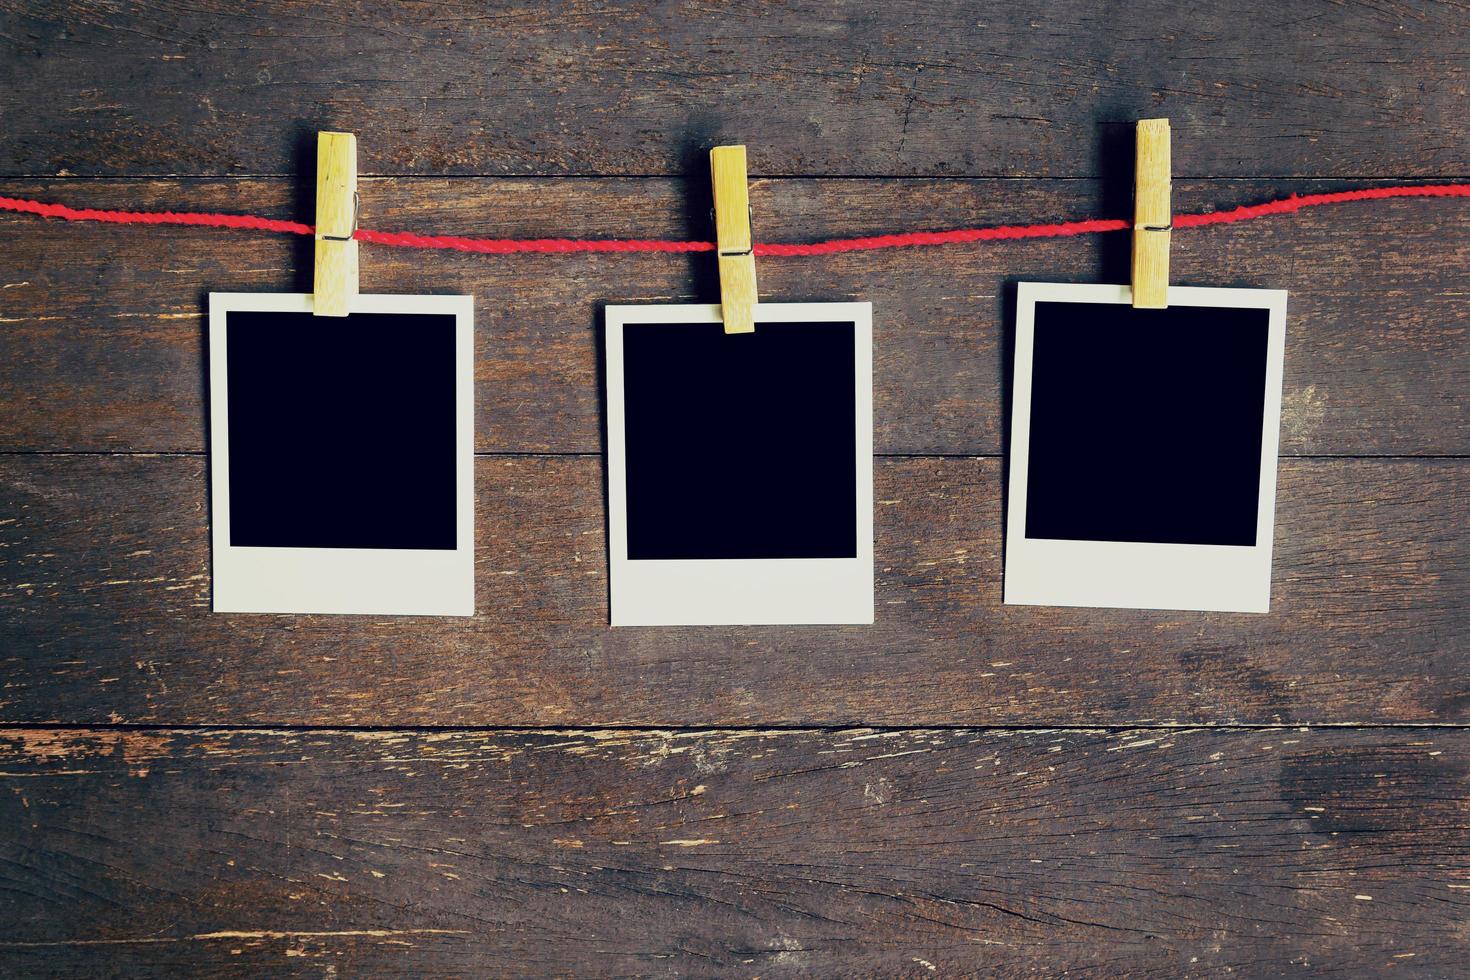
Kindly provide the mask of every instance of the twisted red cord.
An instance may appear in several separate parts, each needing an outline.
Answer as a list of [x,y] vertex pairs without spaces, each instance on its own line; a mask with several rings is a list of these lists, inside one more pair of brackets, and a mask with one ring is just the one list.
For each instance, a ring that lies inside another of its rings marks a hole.
[[[774,256],[811,256],[856,251],[1015,239],[1070,236],[1129,230],[1131,222],[1121,219],[1090,219],[1051,223],[984,227],[932,232],[912,232],[831,240],[807,244],[756,243],[754,254]],[[359,241],[400,247],[452,250],[487,254],[601,252],[656,252],[677,253],[714,251],[714,244],[706,241],[565,239],[484,239],[359,229],[354,236]],[[208,213],[138,212],[74,208],[34,200],[0,197],[0,210],[75,221],[90,221],[118,224],[182,225],[255,230],[286,234],[314,235],[313,225],[255,216]],[[1346,191],[1299,195],[1222,211],[1174,215],[1173,228],[1180,229],[1230,223],[1295,212],[1310,207],[1358,201],[1418,197],[1470,197],[1469,183],[1366,188]]]

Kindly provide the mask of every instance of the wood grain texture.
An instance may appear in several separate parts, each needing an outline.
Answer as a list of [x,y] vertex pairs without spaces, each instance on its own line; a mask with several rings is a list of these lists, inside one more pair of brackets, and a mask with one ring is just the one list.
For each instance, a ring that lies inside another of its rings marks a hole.
[[318,134],[317,150],[314,265],[312,310],[316,316],[347,316],[359,292],[359,243],[351,238],[357,230],[358,188],[356,139],[352,133],[323,132]]
[[603,462],[595,457],[490,457],[477,460],[477,616],[469,619],[211,614],[204,457],[0,457],[0,721],[348,725],[1126,724],[1131,723],[1467,722],[1470,699],[1463,663],[1470,626],[1470,545],[1463,528],[1470,497],[1470,460],[1288,460],[1280,469],[1272,613],[1263,615],[1002,606],[1002,463],[993,457],[876,461],[877,621],[873,627],[608,628]]
[[1099,176],[1111,143],[1131,148],[1134,119],[1166,115],[1174,121],[1179,176],[1401,176],[1470,172],[1470,124],[1462,108],[1470,78],[1470,22],[1461,3],[1414,0],[1374,5],[1234,0],[1202,5],[1160,0],[1100,5],[1085,0],[928,4],[808,0],[731,6],[698,0],[474,5],[363,0],[333,4],[278,0],[242,5],[222,0],[139,4],[6,0],[0,4],[0,90],[6,93],[0,168],[10,174],[155,174],[296,173],[301,147],[317,129],[354,131],[363,142],[362,173],[691,174],[690,158],[717,143],[749,143],[755,174]]
[[[1470,458],[1287,459],[1281,469],[1272,611],[1268,616],[1004,607],[1000,602],[1008,344],[1016,280],[1128,281],[1128,235],[760,262],[764,299],[874,302],[876,446],[876,461],[878,623],[863,628],[607,629],[599,342],[602,303],[719,301],[713,256],[475,256],[364,248],[363,291],[476,295],[478,562],[474,619],[212,615],[209,606],[203,315],[207,291],[311,291],[313,241],[197,230],[80,227],[0,215],[0,974],[34,976],[1103,976],[1456,976],[1470,947],[1470,730],[1336,726],[1469,725]],[[1470,176],[1470,21],[1462,2],[956,3],[565,0],[532,4],[0,0],[0,193],[103,207],[250,212],[310,221],[316,131],[351,130],[361,147],[365,226],[467,235],[711,238],[708,147],[749,143],[755,237],[766,242],[1129,213],[1136,118],[1171,118],[1176,213],[1351,185],[1349,179],[1443,179]],[[1282,453],[1307,457],[1470,456],[1470,224],[1459,201],[1398,201],[1174,235],[1172,282],[1290,290]],[[1313,730],[1172,726],[1323,724]]]
[[725,334],[754,332],[753,308],[759,300],[755,266],[749,195],[746,146],[736,145],[713,148],[710,154],[715,238],[720,284],[720,302]]
[[[1174,283],[1289,288],[1282,448],[1284,454],[1453,454],[1470,452],[1470,300],[1463,271],[1470,266],[1470,222],[1463,202],[1409,200],[1317,209],[1292,217],[1178,233],[1171,247]],[[0,450],[197,451],[204,449],[203,312],[206,291],[311,291],[311,240],[193,229],[82,226],[4,215],[0,230]],[[761,260],[762,297],[775,301],[869,299],[875,306],[875,443],[878,453],[994,454],[1004,450],[1006,371],[1016,280],[1129,281],[1129,235],[1097,237]],[[362,285],[365,292],[466,292],[477,296],[477,448],[494,452],[601,452],[600,309],[607,302],[719,302],[716,262],[710,255],[477,256],[370,247],[363,250]],[[365,226],[502,236],[709,237],[709,185],[703,165],[693,180],[367,180],[362,185]],[[758,239],[791,241],[919,227],[941,228],[1131,213],[1127,184],[1067,181],[851,181],[755,180],[751,187]],[[309,181],[174,181],[28,181],[0,184],[0,193],[115,207],[241,211],[311,219]],[[1176,210],[1223,207],[1340,184],[1214,181],[1176,184]]]
[[1171,196],[1170,128],[1168,119],[1139,120],[1136,131],[1136,150],[1131,274],[1132,304],[1135,308],[1166,308],[1169,280],[1169,258],[1172,221]]
[[1287,731],[789,731],[482,733],[19,730],[0,733],[0,846],[7,888],[0,892],[0,971],[31,976],[202,974],[294,976],[909,976],[1454,976],[1462,970],[1470,901],[1470,732],[1439,730],[1387,733]]

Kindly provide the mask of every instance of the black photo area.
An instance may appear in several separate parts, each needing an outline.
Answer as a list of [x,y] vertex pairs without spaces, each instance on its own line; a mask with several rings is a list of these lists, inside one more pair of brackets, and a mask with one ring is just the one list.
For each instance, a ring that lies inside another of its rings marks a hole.
[[760,323],[753,334],[726,335],[720,323],[624,325],[623,334],[628,558],[635,560],[853,558],[857,555],[855,325],[850,322]]
[[356,313],[342,318],[316,317],[308,313],[230,312],[227,323],[227,358],[230,526],[231,546],[453,550],[456,545],[456,423],[455,316],[435,314]]
[[1028,538],[1247,546],[1256,544],[1269,320],[1268,310],[1190,307],[1144,310],[1123,304],[1036,303],[1025,532]]

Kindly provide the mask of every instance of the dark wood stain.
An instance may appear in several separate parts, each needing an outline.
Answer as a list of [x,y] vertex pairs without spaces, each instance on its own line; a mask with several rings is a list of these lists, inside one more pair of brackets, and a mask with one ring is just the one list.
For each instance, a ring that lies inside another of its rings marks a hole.
[[0,629],[13,640],[2,667],[13,682],[0,693],[0,716],[11,721],[407,725],[1093,724],[1470,721],[1449,699],[1465,691],[1461,662],[1470,592],[1470,553],[1461,523],[1470,499],[1470,464],[1463,460],[1287,460],[1281,469],[1272,614],[1251,615],[1002,606],[1001,460],[990,458],[882,459],[876,465],[877,622],[873,627],[609,629],[602,463],[594,457],[482,457],[478,463],[477,613],[472,619],[211,614],[205,458],[192,456],[11,456],[0,463],[0,548],[7,582],[0,594]]
[[[312,243],[257,234],[87,226],[0,215],[0,974],[22,976],[1102,976],[1458,976],[1468,953],[1470,649],[1470,359],[1470,229],[1463,202],[1401,200],[1174,235],[1173,282],[1290,289],[1282,454],[1281,482],[1271,615],[1012,608],[999,604],[1009,336],[1016,280],[1126,281],[1127,235],[761,261],[763,298],[875,302],[878,609],[873,628],[608,630],[598,345],[602,303],[717,301],[713,263],[704,256],[488,257],[364,248],[365,291],[474,293],[477,304],[478,604],[473,620],[210,615],[203,303],[207,291],[309,291]],[[1455,2],[1010,4],[584,2],[473,6],[438,3],[0,3],[0,194],[102,207],[249,212],[311,221],[315,130],[345,127],[361,139],[366,226],[475,235],[709,238],[708,146],[748,143],[757,238],[781,241],[1129,213],[1133,120],[1171,118],[1178,213],[1381,180],[1463,179],[1470,171],[1470,20]]]
[[[1470,225],[1457,201],[1409,200],[1318,209],[1293,217],[1177,233],[1172,258],[1175,283],[1289,288],[1290,292],[1281,447],[1285,454],[1446,454],[1470,452],[1470,362],[1460,354],[1470,323],[1462,272],[1470,263]],[[0,360],[0,445],[15,449],[106,451],[200,451],[204,433],[203,313],[207,291],[310,291],[311,249],[277,236],[192,229],[89,226],[0,217],[0,247],[11,259],[0,292],[9,357]],[[875,446],[881,454],[992,454],[1002,451],[1007,392],[1004,363],[1016,280],[1128,281],[1128,235],[761,260],[762,296],[775,301],[869,299],[875,306]],[[613,255],[493,257],[364,246],[363,291],[472,293],[477,301],[477,447],[484,452],[600,452],[599,351],[601,305],[611,302],[718,302],[718,288],[709,256]],[[708,218],[686,215],[684,181],[393,180],[363,181],[364,224],[380,228],[490,236],[709,237]],[[759,236],[769,240],[810,240],[919,227],[942,228],[1128,213],[1125,206],[1111,211],[1097,182],[768,180],[752,189]],[[310,220],[310,210],[293,209],[288,181],[36,182],[0,184],[0,193],[127,208],[252,211]],[[1224,207],[1330,186],[1315,182],[1181,182],[1174,197],[1179,210]]]
[[[266,975],[737,976],[1027,976],[1041,974],[1192,976],[1327,973],[1446,976],[1460,972],[1470,900],[1470,836],[1464,820],[1470,758],[1467,733],[1287,730],[993,731],[974,730],[429,732],[17,730],[0,734],[0,815],[27,843],[10,852],[1,904],[0,969],[10,974],[191,972]],[[1415,773],[1409,796],[1380,771]],[[1345,826],[1343,812],[1376,814],[1372,827]],[[1417,814],[1424,797],[1447,800],[1429,821]]]
[[1109,153],[1126,153],[1136,117],[1169,116],[1175,133],[1175,172],[1192,176],[1415,176],[1470,173],[1465,113],[1467,21],[1460,5],[1416,0],[1378,7],[1281,0],[1266,8],[1246,0],[1199,5],[1157,0],[1100,6],[1079,2],[893,4],[874,1],[837,5],[811,0],[729,6],[692,1],[607,3],[574,0],[481,8],[359,0],[333,5],[287,0],[241,5],[219,0],[102,6],[8,1],[0,57],[11,102],[0,168],[13,175],[294,173],[300,141],[317,129],[354,129],[365,150],[365,173],[658,174],[687,173],[691,147],[746,141],[756,174],[981,175],[1067,177],[1106,175]]

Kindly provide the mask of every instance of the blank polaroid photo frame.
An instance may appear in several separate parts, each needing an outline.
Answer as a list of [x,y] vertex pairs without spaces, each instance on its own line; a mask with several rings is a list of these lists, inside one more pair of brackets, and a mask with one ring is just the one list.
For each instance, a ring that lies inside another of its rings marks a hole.
[[1279,290],[1170,287],[1167,310],[1133,309],[1128,286],[1019,283],[1006,544],[1004,599],[1009,604],[1268,612],[1287,293]]
[[209,294],[210,428],[214,610],[218,612],[335,613],[469,616],[474,606],[473,515],[473,299],[468,296],[358,296],[347,317],[314,317],[309,294]]
[[719,305],[608,306],[606,312],[611,625],[867,624],[873,621],[871,304],[863,303],[757,304],[754,334],[724,334]]

